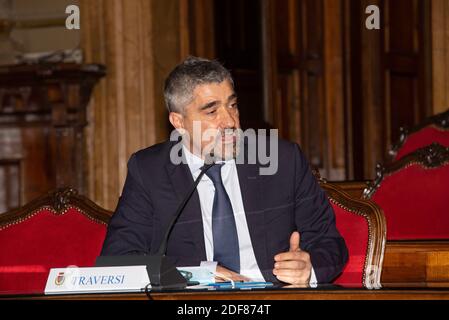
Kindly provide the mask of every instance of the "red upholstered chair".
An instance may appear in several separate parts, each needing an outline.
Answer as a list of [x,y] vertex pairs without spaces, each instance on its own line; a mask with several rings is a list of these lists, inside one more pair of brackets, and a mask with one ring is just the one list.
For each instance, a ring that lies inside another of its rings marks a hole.
[[437,144],[433,144],[419,149],[403,158],[384,167],[378,165],[377,172],[377,177],[364,192],[364,197],[369,198],[378,204],[383,210],[387,221],[388,233],[388,240],[413,240],[436,239],[449,239],[449,149]]
[[107,224],[112,213],[97,206],[85,197],[77,195],[76,191],[72,189],[62,189],[38,198],[22,208],[5,213],[0,214],[0,294],[29,293],[43,293],[50,268],[73,266],[85,267],[94,265],[96,257],[99,255],[106,232]]
[[345,240],[349,254],[349,260],[342,273],[334,282],[336,284],[359,287],[363,286],[369,289],[376,289],[381,287],[380,281],[386,238],[386,225],[384,216],[381,209],[371,201],[367,200],[353,198],[339,187],[335,184],[321,180],[320,185],[326,192],[335,212],[337,228]]
[[409,129],[401,127],[400,137],[399,140],[389,152],[389,153],[393,160],[398,160],[402,158],[406,155],[418,149],[433,143],[437,143],[449,148],[449,109],[445,112],[428,118],[422,123],[414,128]]

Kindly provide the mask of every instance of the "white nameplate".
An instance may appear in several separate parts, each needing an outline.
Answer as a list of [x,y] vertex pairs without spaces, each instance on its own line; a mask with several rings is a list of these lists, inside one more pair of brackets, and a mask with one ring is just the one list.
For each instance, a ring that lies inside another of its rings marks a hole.
[[86,293],[99,293],[122,292],[139,292],[144,291],[146,286],[150,289],[148,274],[145,266],[121,266],[117,267],[103,267],[81,268],[72,267],[66,268],[56,268],[50,270],[45,289],[45,294]]

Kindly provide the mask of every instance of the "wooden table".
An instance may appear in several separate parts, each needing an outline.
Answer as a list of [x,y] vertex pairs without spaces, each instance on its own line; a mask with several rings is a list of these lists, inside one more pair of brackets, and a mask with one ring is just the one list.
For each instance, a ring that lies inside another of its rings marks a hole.
[[41,294],[29,295],[0,295],[0,299],[75,300],[449,300],[449,283],[421,283],[415,284],[409,283],[407,284],[389,284],[388,287],[376,290],[370,290],[359,288],[337,288],[335,287],[314,289],[312,288],[293,288],[271,289],[270,290],[260,289],[249,291],[245,290],[237,291],[230,290],[218,291],[194,291],[162,292],[136,293],[92,294],[60,295],[56,295],[46,296]]

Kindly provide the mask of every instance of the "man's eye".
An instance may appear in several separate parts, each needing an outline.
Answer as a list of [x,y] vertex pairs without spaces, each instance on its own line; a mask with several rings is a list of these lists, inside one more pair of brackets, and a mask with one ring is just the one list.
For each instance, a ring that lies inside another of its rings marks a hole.
[[217,111],[215,110],[216,109],[212,110],[206,113],[209,114],[213,114]]
[[236,103],[234,103],[229,106],[232,108],[237,108],[238,106],[238,104]]

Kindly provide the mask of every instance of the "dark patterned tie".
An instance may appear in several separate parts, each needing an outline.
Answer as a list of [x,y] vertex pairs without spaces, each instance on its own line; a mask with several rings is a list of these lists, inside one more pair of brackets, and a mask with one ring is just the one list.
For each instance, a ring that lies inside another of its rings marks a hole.
[[214,246],[214,261],[217,261],[220,265],[238,273],[240,272],[240,262],[238,237],[235,220],[231,203],[228,195],[224,187],[221,175],[221,169],[224,164],[216,164],[206,171],[206,175],[214,182],[215,192],[213,204],[212,217],[213,244]]

